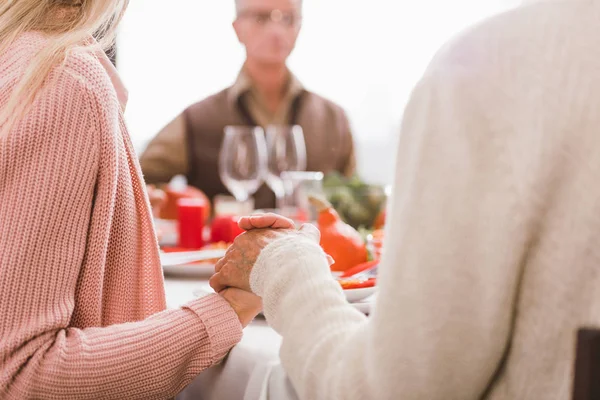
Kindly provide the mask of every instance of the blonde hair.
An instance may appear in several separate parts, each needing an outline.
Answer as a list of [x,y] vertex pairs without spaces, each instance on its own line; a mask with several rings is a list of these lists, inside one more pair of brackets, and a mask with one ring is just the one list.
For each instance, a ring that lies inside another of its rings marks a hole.
[[[27,67],[6,105],[0,112],[0,137],[23,115],[45,82],[53,68],[63,63],[70,52],[77,48],[83,48],[91,51],[110,48],[114,41],[115,30],[130,0],[3,0],[0,6],[0,57],[4,54],[7,50],[22,33],[30,31],[40,32],[48,37],[48,41]],[[101,36],[100,47],[92,44],[89,38],[94,34]]]

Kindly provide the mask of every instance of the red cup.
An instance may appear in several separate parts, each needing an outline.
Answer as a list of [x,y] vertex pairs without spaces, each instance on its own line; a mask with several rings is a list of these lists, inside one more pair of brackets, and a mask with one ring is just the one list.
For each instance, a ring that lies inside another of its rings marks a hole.
[[178,217],[179,247],[187,249],[199,249],[203,247],[204,243],[203,238],[204,218],[204,214],[206,207],[206,203],[203,199],[197,198],[185,198],[177,200]]

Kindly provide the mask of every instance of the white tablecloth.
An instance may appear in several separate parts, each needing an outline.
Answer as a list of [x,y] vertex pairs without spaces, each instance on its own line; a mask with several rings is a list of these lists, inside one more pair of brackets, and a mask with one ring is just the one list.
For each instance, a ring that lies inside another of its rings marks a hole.
[[[190,384],[181,394],[177,396],[177,400],[268,400],[296,400],[297,397],[280,364],[278,354],[281,343],[281,336],[268,326],[263,317],[259,317],[245,329],[242,341],[234,347],[225,361],[219,365],[205,371]],[[210,290],[207,280],[179,278],[165,278],[167,304],[168,308],[177,308],[195,298],[194,291],[198,289]]]

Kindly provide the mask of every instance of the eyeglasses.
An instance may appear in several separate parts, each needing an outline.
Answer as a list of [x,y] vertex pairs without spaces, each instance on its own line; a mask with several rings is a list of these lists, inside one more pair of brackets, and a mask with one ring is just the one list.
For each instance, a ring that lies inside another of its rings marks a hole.
[[253,11],[249,10],[238,12],[238,18],[245,18],[250,20],[259,26],[266,26],[269,22],[278,23],[286,27],[296,27],[300,25],[302,18],[295,13],[287,12],[283,12],[278,9],[270,11]]

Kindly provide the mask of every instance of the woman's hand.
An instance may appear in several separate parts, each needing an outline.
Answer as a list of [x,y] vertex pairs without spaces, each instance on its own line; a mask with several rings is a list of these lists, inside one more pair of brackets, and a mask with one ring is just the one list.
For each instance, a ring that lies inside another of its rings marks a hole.
[[227,288],[218,293],[231,305],[238,316],[242,327],[246,327],[262,310],[262,302],[259,297],[249,292],[235,288]]

